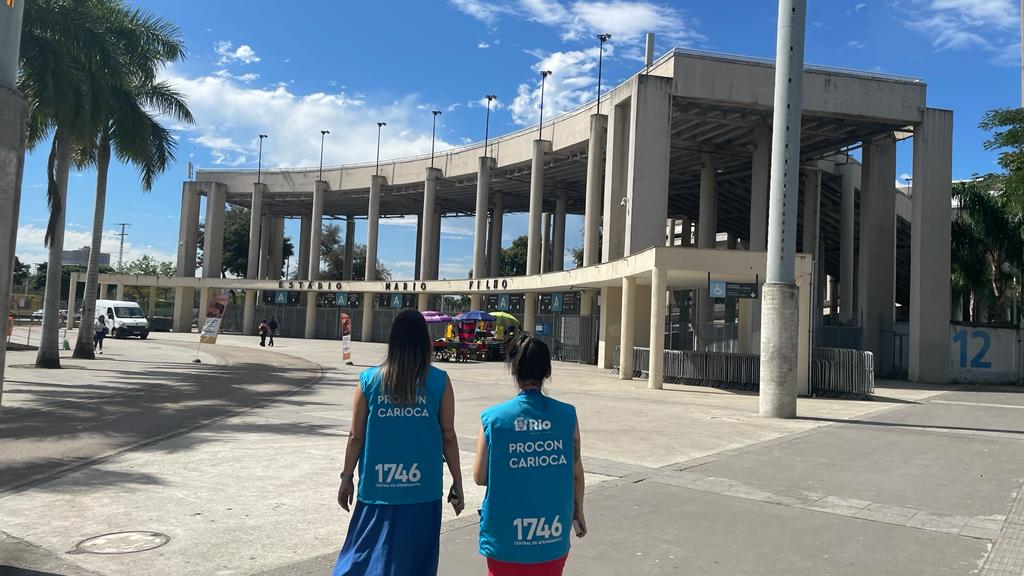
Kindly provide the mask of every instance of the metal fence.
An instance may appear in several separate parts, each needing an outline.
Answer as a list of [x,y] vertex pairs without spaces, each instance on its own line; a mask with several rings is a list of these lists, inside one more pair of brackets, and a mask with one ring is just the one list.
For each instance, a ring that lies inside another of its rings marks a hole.
[[599,323],[599,315],[587,316],[551,314],[536,314],[535,319],[535,324],[544,328],[539,331],[535,331],[534,336],[543,341],[549,346],[553,360],[589,364],[596,364]]
[[738,352],[738,336],[739,332],[737,323],[721,323],[710,322],[699,324],[699,333],[704,343],[705,352],[734,353]]
[[[275,319],[278,324],[278,333],[279,337],[303,338],[305,334],[306,310],[305,306],[263,305],[256,305],[254,328],[263,320]],[[352,340],[361,340],[361,327],[362,309],[319,307],[317,311],[314,338],[341,340],[341,321],[340,314],[343,312],[349,315],[351,320]],[[222,324],[222,332],[242,333],[243,324],[243,306],[228,306]]]
[[[760,357],[756,355],[710,352],[664,350],[664,382],[738,390],[757,391],[759,387],[759,371]],[[870,352],[848,349],[815,348],[812,352],[811,369],[809,373],[811,395],[856,398],[864,398],[874,393],[874,358]],[[633,347],[634,377],[645,378],[649,375],[650,348]],[[613,358],[613,369],[618,370],[620,366],[620,348],[616,346]]]

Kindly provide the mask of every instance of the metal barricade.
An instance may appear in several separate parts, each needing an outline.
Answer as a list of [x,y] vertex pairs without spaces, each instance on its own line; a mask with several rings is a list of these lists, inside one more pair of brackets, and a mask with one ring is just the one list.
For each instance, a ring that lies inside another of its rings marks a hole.
[[[665,350],[663,365],[664,382],[740,390],[755,391],[759,389],[760,356],[756,355],[708,352]],[[809,373],[811,395],[849,398],[865,398],[874,394],[874,357],[870,352],[850,349],[814,348],[813,353]],[[633,377],[647,378],[650,360],[650,348],[633,347]],[[613,356],[613,370],[617,371],[620,366],[620,348],[616,346]]]

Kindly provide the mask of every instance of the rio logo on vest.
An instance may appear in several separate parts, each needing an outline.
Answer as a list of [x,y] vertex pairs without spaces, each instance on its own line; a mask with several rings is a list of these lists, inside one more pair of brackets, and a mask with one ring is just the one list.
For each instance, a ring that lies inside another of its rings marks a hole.
[[514,430],[517,432],[521,432],[546,431],[550,430],[552,425],[550,421],[546,420],[529,419],[521,416],[514,421]]

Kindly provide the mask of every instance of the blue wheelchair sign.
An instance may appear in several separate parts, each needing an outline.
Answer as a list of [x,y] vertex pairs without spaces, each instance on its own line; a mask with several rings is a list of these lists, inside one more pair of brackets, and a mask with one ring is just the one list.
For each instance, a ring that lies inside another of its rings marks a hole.
[[275,294],[275,304],[288,304],[288,292],[284,291],[277,291]]

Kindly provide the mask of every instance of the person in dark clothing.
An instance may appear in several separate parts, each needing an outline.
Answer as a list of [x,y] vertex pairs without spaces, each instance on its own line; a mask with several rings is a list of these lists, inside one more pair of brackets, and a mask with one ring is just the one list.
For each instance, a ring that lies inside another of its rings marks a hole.
[[260,341],[259,345],[262,347],[266,347],[266,341],[269,334],[269,327],[267,322],[265,319],[260,322],[258,329],[258,332],[260,337]]
[[268,345],[273,348],[274,345],[274,338],[278,333],[278,324],[273,316],[268,323],[269,335],[269,340]]

